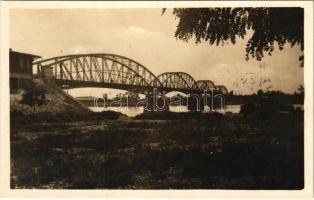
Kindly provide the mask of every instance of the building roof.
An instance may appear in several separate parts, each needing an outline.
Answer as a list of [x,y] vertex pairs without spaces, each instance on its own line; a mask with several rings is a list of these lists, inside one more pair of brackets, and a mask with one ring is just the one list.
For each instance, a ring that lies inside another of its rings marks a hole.
[[42,58],[42,57],[37,55],[26,53],[14,51],[10,48],[10,53],[22,54],[23,55],[32,57],[36,59],[37,58]]

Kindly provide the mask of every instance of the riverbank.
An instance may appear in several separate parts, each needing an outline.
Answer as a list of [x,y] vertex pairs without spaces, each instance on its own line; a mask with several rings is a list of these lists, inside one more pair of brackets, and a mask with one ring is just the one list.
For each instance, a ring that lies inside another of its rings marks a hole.
[[168,119],[160,115],[141,115],[136,118],[123,118],[89,121],[80,120],[69,122],[63,121],[47,122],[17,123],[11,119],[11,188],[63,188],[76,189],[80,188],[89,189],[103,188],[116,189],[261,189],[303,189],[303,112],[298,111],[289,113],[277,113],[264,119],[255,120],[254,116],[249,117],[239,114],[208,114],[176,113]]

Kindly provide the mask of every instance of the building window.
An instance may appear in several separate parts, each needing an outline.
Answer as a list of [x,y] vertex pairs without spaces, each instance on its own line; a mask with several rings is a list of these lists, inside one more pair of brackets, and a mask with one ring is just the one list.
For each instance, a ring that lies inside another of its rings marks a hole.
[[20,68],[23,69],[24,67],[24,63],[22,57],[20,60]]
[[15,78],[10,78],[10,89],[18,89],[18,80]]
[[30,66],[30,60],[25,60],[26,69],[30,69],[31,64]]

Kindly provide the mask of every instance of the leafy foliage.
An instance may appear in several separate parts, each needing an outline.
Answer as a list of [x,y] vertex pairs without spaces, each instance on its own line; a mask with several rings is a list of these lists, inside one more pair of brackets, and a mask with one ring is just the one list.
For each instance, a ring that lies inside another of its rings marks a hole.
[[34,86],[23,94],[22,100],[19,102],[21,103],[29,106],[33,108],[33,112],[35,112],[36,105],[37,107],[41,106],[47,103],[46,96],[46,92],[45,88],[37,86]]
[[[248,60],[250,56],[260,61],[266,53],[271,56],[276,41],[281,51],[287,42],[293,46],[296,44],[300,45],[301,51],[303,51],[304,45],[304,39],[303,35],[304,29],[304,12],[303,8],[291,7],[289,8],[176,8],[173,10],[173,14],[180,19],[175,33],[175,37],[182,40],[187,41],[194,36],[197,44],[203,41],[206,41],[212,45],[214,44],[219,45],[229,41],[235,45],[237,37],[242,38],[247,34],[247,30],[252,30],[253,34],[246,44],[246,60]],[[301,55],[299,60],[301,61],[301,66],[303,66],[304,57]],[[164,13],[165,9],[161,12]]]

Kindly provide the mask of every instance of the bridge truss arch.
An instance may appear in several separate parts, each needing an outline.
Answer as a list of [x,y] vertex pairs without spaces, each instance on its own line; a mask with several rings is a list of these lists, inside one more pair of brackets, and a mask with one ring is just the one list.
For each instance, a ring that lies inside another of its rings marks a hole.
[[217,87],[216,85],[216,90],[221,93],[225,95],[226,94],[228,94],[228,92],[227,88],[223,85],[218,85]]
[[208,91],[214,90],[216,89],[215,85],[212,81],[208,80],[198,80],[197,83],[196,82],[198,88],[203,91],[207,90]]
[[123,56],[112,54],[80,54],[76,55],[70,55],[51,58],[37,61],[32,64],[40,71],[50,68],[52,71],[53,78],[60,80],[90,82],[101,83],[118,84],[142,86],[153,87],[162,87],[162,85],[158,78],[148,69],[141,64],[129,58]]
[[198,90],[196,82],[192,76],[184,72],[167,72],[159,75],[157,77],[162,84],[164,88],[170,88],[184,90]]

